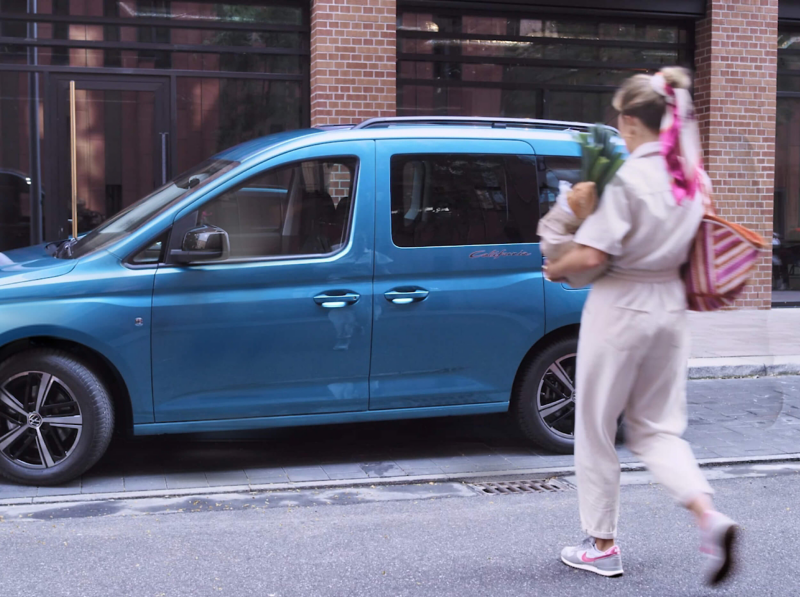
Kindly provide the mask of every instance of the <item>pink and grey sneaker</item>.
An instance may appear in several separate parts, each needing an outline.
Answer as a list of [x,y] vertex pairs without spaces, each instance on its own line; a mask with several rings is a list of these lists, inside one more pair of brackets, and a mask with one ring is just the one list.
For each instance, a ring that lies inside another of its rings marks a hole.
[[619,546],[614,546],[604,552],[599,550],[596,546],[594,538],[590,537],[577,546],[565,547],[561,553],[562,562],[571,567],[592,572],[607,577],[623,576],[623,571]]
[[706,579],[709,585],[715,585],[726,579],[731,573],[734,567],[734,549],[738,534],[739,527],[733,520],[718,512],[708,512],[703,518],[701,525],[701,551],[706,557]]

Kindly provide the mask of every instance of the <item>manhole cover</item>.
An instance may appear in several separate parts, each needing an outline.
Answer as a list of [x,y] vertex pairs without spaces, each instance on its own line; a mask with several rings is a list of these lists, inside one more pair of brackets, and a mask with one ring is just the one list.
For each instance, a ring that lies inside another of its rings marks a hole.
[[500,482],[472,483],[468,484],[481,494],[486,495],[556,492],[572,490],[574,486],[565,480],[553,478],[545,480],[528,480]]

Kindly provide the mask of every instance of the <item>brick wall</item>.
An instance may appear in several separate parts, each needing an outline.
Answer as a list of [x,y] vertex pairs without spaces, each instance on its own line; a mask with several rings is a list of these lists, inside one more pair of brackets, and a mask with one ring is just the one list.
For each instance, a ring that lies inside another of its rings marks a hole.
[[396,0],[313,0],[311,18],[311,125],[351,123],[378,116],[393,116],[396,112]]
[[[708,0],[706,18],[697,24],[696,69],[694,93],[703,142],[706,168],[713,181],[716,206],[720,215],[758,231],[769,241],[772,235],[776,101],[777,43],[778,0]],[[765,255],[760,261],[750,286],[738,306],[750,308],[769,308],[771,300],[771,255]]]

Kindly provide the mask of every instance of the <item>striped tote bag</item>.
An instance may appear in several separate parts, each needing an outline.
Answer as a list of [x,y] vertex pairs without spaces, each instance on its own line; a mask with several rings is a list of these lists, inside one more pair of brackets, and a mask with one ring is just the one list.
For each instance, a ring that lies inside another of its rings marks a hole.
[[713,311],[731,305],[744,289],[749,279],[760,252],[768,248],[766,241],[759,234],[740,225],[728,221],[718,216],[709,195],[703,192],[706,210],[690,252],[689,260],[684,269],[684,275],[689,311]]

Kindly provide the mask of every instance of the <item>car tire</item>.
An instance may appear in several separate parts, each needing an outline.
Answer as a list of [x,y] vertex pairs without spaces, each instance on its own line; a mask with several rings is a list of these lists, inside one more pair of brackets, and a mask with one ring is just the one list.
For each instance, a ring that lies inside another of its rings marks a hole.
[[521,368],[515,384],[512,399],[512,413],[523,434],[532,442],[548,451],[565,454],[572,454],[574,445],[575,396],[574,388],[575,368],[578,341],[576,337],[567,337],[548,345],[525,362]]
[[32,349],[9,358],[0,365],[0,475],[19,483],[35,485],[57,485],[77,478],[97,462],[106,451],[114,430],[114,413],[110,394],[99,376],[75,355],[64,351],[52,349]]

